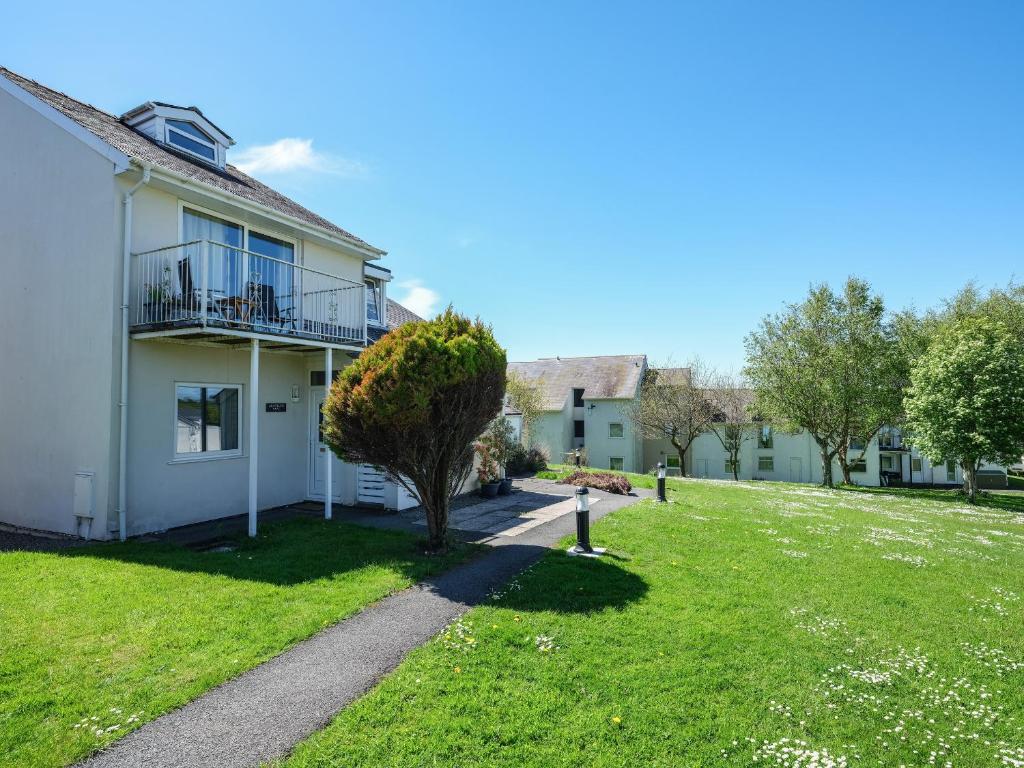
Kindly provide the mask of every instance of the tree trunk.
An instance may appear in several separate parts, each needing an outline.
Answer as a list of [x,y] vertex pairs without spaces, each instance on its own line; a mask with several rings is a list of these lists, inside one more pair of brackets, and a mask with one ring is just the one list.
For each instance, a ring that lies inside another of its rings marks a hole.
[[834,487],[832,461],[833,455],[826,448],[821,448],[821,455],[823,467],[823,479],[822,486],[830,488]]
[[671,443],[676,450],[680,460],[680,477],[686,477],[685,460],[685,454],[688,446],[685,447],[678,441],[677,436],[673,434],[670,438]]
[[[417,488],[425,514],[428,532],[428,552],[436,554],[444,554],[448,548],[447,531],[449,504],[449,499],[445,482],[431,482],[429,488],[425,489]],[[439,471],[438,476],[443,475]]]
[[960,463],[963,471],[963,488],[968,500],[969,504],[975,504],[977,496],[977,462],[973,460],[965,460]]
[[845,447],[840,447],[837,451],[836,455],[840,466],[844,484],[851,485],[852,481],[850,471],[850,465],[848,462],[848,454]]
[[738,451],[731,454],[732,468],[733,475],[734,481],[738,482]]

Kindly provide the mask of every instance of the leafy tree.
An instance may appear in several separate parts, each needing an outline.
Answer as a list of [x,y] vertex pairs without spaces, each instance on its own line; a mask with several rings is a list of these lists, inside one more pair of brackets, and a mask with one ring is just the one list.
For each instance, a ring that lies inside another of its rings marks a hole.
[[978,470],[984,461],[1012,464],[1024,453],[1024,343],[1005,323],[986,317],[963,315],[946,323],[938,330],[926,353],[917,360],[911,372],[911,384],[905,400],[911,442],[934,463],[955,457],[963,471],[965,493],[972,504],[976,499]]
[[718,376],[713,392],[715,411],[710,429],[718,438],[730,461],[734,480],[739,480],[739,455],[744,444],[753,437],[753,420],[750,412],[751,394],[749,389],[731,375]]
[[540,392],[538,388],[515,373],[509,373],[506,380],[506,393],[510,404],[521,413],[521,440],[526,446],[530,445],[532,427],[541,413],[542,403]]
[[819,448],[823,470],[823,485],[833,485],[832,462],[838,460],[848,483],[850,466],[864,455],[849,456],[850,440],[859,438],[866,445],[882,426],[901,420],[901,393],[907,379],[908,364],[901,345],[897,343],[897,326],[886,321],[884,305],[864,281],[850,277],[839,296],[826,285],[813,286],[804,302],[788,305],[785,312],[764,318],[759,329],[746,337],[747,364],[744,372],[755,393],[755,410],[766,419],[788,431],[808,430]]
[[650,439],[667,439],[679,455],[681,476],[686,474],[686,454],[695,439],[709,430],[717,410],[708,392],[716,374],[704,363],[695,357],[685,368],[651,368],[646,371],[638,396],[624,411],[639,433]]
[[419,499],[425,510],[431,551],[443,551],[447,546],[448,509],[451,499],[461,490],[472,469],[474,441],[500,411],[505,391],[506,355],[486,325],[457,314],[450,308],[434,320],[404,324],[361,353],[355,363],[344,370],[333,384],[324,407],[326,443],[344,461],[378,465]]

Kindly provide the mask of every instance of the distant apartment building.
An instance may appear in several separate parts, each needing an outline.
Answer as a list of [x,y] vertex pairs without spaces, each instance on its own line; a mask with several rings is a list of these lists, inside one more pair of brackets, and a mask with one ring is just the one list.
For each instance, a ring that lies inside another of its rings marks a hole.
[[[547,449],[553,462],[571,463],[578,448],[590,467],[649,473],[661,462],[672,476],[682,474],[678,453],[667,439],[648,439],[637,433],[629,418],[629,408],[637,398],[648,366],[645,354],[578,358],[552,358],[509,364],[509,371],[532,383],[540,392],[544,409],[528,440]],[[850,478],[855,484],[869,486],[905,485],[956,486],[963,484],[962,470],[954,459],[934,463],[910,446],[899,429],[886,426],[866,444],[851,443],[849,456],[856,459]],[[820,449],[807,431],[787,432],[771,424],[752,422],[744,434],[738,457],[737,475],[740,479],[816,483],[824,480]],[[729,455],[716,433],[722,425],[716,425],[695,438],[686,454],[685,475],[716,479],[732,479],[734,475]],[[978,474],[983,487],[1006,487],[1006,468],[986,464]],[[669,382],[688,375],[685,368],[655,369]],[[838,461],[833,464],[833,476],[838,482],[842,477]]]

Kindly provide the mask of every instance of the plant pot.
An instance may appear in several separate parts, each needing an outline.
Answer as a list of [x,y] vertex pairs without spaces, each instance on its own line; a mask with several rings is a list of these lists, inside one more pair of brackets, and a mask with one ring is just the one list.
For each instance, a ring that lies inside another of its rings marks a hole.
[[512,487],[512,478],[505,478],[500,481],[499,486],[499,495],[507,495],[511,493]]
[[495,498],[498,494],[500,482],[482,483],[480,490],[482,496],[486,498]]

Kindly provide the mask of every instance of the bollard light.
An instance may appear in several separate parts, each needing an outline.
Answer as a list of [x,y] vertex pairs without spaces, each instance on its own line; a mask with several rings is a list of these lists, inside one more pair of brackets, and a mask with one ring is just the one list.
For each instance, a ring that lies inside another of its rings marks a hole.
[[666,469],[663,463],[659,462],[657,465],[657,500],[660,502],[667,502],[666,491]]
[[576,504],[577,543],[572,549],[576,554],[592,553],[593,549],[590,543],[589,528],[589,489],[581,486],[576,488],[575,494]]

